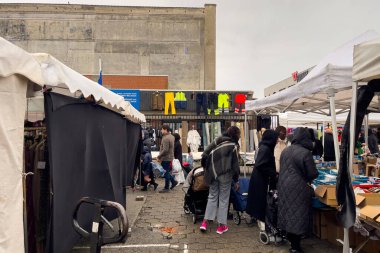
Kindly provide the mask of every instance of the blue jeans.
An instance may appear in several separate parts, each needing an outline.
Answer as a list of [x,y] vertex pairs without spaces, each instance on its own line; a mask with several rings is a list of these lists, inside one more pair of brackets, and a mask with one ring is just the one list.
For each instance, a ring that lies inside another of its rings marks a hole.
[[170,173],[171,168],[170,167],[171,162],[169,161],[162,161],[161,164],[163,168],[165,171],[164,177],[165,179],[165,189],[169,189],[169,185],[171,181],[172,184],[173,185],[175,181],[173,176]]

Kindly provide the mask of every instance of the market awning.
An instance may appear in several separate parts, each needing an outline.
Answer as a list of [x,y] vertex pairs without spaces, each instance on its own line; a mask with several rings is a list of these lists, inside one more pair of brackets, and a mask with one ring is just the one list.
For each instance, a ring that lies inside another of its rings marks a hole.
[[[350,108],[352,95],[351,90],[352,83],[353,49],[355,45],[380,37],[380,34],[374,31],[368,31],[344,44],[333,52],[329,54],[315,67],[311,71],[304,79],[295,85],[270,96],[261,99],[248,101],[246,103],[246,110],[256,111],[256,113],[271,112],[278,112],[293,111],[305,113],[312,112],[320,114],[328,115],[329,103],[329,96],[335,95],[337,114],[346,112]],[[377,111],[377,107],[374,103],[374,108],[370,108]]]
[[371,80],[380,78],[380,60],[379,56],[380,48],[380,38],[373,40],[357,45],[355,45],[354,50],[353,69],[353,73],[352,77],[353,81],[361,81],[367,82]]
[[32,54],[27,52],[4,39],[0,37],[0,48],[1,52],[0,59],[0,76],[6,77],[15,74],[19,74],[26,77],[32,82],[41,86],[61,87],[69,90],[72,94],[78,91],[82,93],[84,97],[88,97],[92,95],[97,102],[101,102],[107,108],[118,112],[133,122],[145,122],[145,116],[134,108],[128,101],[125,101],[123,97],[114,93],[108,89],[89,79],[65,65],[49,54],[41,53]]

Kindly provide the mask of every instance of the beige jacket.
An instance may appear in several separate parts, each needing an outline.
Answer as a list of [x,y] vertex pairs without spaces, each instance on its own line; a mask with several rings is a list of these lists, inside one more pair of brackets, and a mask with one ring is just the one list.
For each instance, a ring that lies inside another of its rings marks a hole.
[[173,161],[174,157],[174,143],[175,139],[173,135],[171,134],[167,134],[162,137],[162,139],[160,148],[160,152],[157,158],[161,161]]
[[279,173],[280,171],[280,157],[283,150],[287,147],[286,142],[286,140],[284,140],[278,139],[276,146],[275,145],[274,153],[276,165],[276,172]]

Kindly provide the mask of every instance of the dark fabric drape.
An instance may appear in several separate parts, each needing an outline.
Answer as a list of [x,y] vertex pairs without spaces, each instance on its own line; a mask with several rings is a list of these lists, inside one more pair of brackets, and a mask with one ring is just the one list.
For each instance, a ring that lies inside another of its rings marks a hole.
[[[338,173],[336,190],[337,200],[338,204],[342,206],[338,214],[338,218],[344,227],[348,228],[354,225],[356,215],[355,210],[355,199],[348,170],[349,152],[350,116],[351,112],[350,112],[346,121],[342,137],[340,168]],[[358,91],[356,122],[355,127],[355,144],[357,141],[358,137],[364,117],[367,111],[367,109],[375,93],[380,91],[380,80],[372,80],[365,86],[360,87]]]
[[[128,121],[120,115],[93,103],[90,103],[83,99],[73,98],[49,92],[45,97],[45,110],[47,126],[49,156],[53,196],[51,221],[49,231],[49,238],[46,252],[63,253],[71,252],[73,246],[79,238],[72,226],[72,214],[76,204],[80,198],[87,196],[106,200],[115,201],[125,206],[126,198],[123,187],[130,182],[136,155],[136,151],[140,134],[135,134],[141,127]],[[88,206],[81,209],[79,213],[79,221],[81,225],[89,227],[93,216],[92,209]],[[112,214],[107,213],[108,218],[112,218]]]

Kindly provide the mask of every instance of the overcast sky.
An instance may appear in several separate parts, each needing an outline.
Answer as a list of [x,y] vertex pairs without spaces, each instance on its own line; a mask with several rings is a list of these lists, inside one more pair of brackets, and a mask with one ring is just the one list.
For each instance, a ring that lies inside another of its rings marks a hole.
[[[166,6],[203,7],[205,3],[217,3],[217,36],[216,69],[217,89],[234,89],[253,90],[257,97],[263,97],[264,88],[288,77],[295,71],[300,71],[317,64],[324,56],[350,39],[370,29],[380,32],[380,0],[237,0],[132,0],[69,0],[70,4],[97,4],[141,6]],[[67,3],[67,0],[15,1],[0,0],[0,3],[13,2]]]

